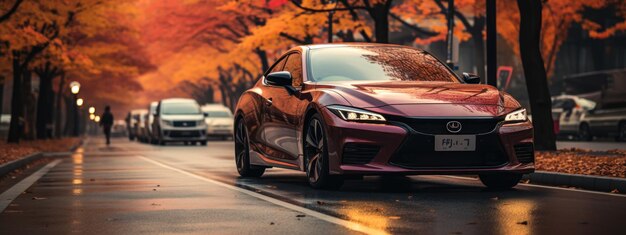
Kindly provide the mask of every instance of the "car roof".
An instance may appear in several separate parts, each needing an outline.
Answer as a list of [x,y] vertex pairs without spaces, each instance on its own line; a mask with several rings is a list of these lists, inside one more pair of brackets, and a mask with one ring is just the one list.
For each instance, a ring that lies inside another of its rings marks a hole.
[[421,49],[416,48],[408,46],[402,45],[393,44],[375,43],[353,42],[355,43],[336,43],[316,44],[312,44],[301,46],[305,47],[310,50],[326,48],[332,48],[351,47],[400,47],[409,48],[422,51]]
[[163,99],[162,98],[161,103],[182,103],[193,102],[197,102],[193,99],[185,98],[169,98],[167,99]]
[[208,104],[201,106],[201,108],[202,111],[217,110],[222,110],[226,111],[226,110],[230,111],[231,110],[227,107],[221,104]]

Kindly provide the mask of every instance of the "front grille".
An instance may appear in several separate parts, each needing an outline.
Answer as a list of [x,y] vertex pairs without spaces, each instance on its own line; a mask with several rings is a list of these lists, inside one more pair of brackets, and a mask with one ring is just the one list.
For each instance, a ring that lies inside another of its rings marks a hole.
[[488,133],[496,129],[496,128],[502,120],[501,118],[468,119],[456,119],[452,118],[448,119],[416,118],[395,117],[390,117],[390,121],[394,121],[403,123],[407,125],[417,132],[427,134],[451,134],[451,132],[447,130],[446,126],[449,121],[457,121],[461,123],[461,130],[455,134],[483,134]]
[[174,127],[195,127],[196,125],[196,121],[174,121],[173,124]]
[[344,145],[342,160],[342,164],[366,164],[370,162],[378,153],[381,148],[378,146],[366,144],[348,143]]
[[411,133],[403,144],[390,160],[391,164],[407,168],[493,168],[501,166],[508,162],[508,158],[496,133],[476,136],[476,151],[443,151],[439,152],[434,150],[434,135],[425,135],[417,133]]
[[514,146],[515,153],[517,158],[520,163],[530,163],[534,162],[534,147],[532,143],[526,143],[522,144],[518,144]]
[[198,130],[192,131],[181,131],[175,130],[177,131],[169,131],[169,137],[176,138],[195,137],[200,137],[202,131],[196,131]]

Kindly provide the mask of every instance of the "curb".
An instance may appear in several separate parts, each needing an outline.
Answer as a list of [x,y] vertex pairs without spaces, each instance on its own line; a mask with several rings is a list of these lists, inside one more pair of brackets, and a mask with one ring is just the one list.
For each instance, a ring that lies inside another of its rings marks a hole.
[[22,158],[0,165],[0,177],[4,176],[9,173],[28,164],[29,163],[42,158],[45,155],[41,152],[37,152],[29,155],[23,158]]
[[523,176],[523,179],[529,179],[531,184],[534,184],[556,186],[569,186],[584,189],[597,191],[610,192],[616,189],[620,192],[626,192],[626,179],[600,176],[595,176],[571,174],[540,171]]

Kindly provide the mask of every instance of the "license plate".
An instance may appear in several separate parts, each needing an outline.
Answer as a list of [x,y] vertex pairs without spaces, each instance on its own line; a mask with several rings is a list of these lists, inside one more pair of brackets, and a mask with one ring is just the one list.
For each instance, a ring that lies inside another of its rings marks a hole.
[[435,135],[435,143],[434,145],[435,151],[475,151],[476,147],[476,135]]

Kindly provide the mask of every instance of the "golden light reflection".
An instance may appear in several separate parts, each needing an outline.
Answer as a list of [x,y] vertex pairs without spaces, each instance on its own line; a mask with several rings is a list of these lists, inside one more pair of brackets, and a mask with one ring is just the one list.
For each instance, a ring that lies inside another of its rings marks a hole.
[[[497,214],[496,218],[498,219],[497,224],[498,234],[531,234],[533,226],[533,212],[537,206],[534,201],[522,199],[514,199],[512,200],[500,200],[496,206]],[[521,225],[525,223],[527,225]]]
[[73,162],[75,165],[79,165],[83,164],[83,154],[76,154],[72,155],[72,158]]
[[[363,207],[358,208],[354,208],[348,207],[341,210],[340,214],[345,214],[349,220],[356,223],[348,226],[351,230],[360,231],[367,231],[367,233],[373,232],[379,234],[390,234],[387,231],[389,224],[389,217],[379,214],[375,214],[381,212],[367,211]],[[370,229],[378,230],[379,231],[374,231]]]
[[81,169],[76,168],[74,169],[73,170],[73,175],[76,176],[82,176],[83,172],[83,170]]
[[81,195],[83,191],[81,190],[83,189],[73,189],[72,194],[75,195]]
[[83,183],[82,179],[73,179],[72,184],[77,185],[79,185]]

